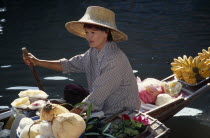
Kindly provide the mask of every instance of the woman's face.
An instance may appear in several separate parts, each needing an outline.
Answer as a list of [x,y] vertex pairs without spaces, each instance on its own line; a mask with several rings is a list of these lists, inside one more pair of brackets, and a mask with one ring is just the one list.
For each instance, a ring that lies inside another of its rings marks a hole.
[[107,37],[108,35],[105,31],[97,30],[94,28],[83,28],[85,29],[86,37],[87,41],[89,42],[89,46],[93,48],[97,48],[99,52],[101,49],[102,49],[107,40]]

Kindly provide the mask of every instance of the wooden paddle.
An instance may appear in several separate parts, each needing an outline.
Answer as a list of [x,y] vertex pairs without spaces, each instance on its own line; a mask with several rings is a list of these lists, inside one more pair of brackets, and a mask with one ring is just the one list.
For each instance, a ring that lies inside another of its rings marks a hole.
[[[36,81],[37,85],[40,90],[44,90],[39,78],[39,77],[37,73],[33,64],[31,62],[29,66],[32,73]],[[24,46],[22,49],[23,54],[26,56],[28,55],[28,51],[27,50]]]

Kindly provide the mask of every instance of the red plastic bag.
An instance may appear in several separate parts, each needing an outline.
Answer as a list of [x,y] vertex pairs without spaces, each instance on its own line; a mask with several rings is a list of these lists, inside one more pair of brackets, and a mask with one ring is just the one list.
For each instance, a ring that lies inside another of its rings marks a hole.
[[137,77],[137,81],[139,92],[139,98],[145,103],[147,103],[154,104],[156,100],[158,94],[163,93],[164,93],[164,90],[162,86],[161,85],[161,81],[153,78],[148,78],[142,81],[141,81],[139,77]]

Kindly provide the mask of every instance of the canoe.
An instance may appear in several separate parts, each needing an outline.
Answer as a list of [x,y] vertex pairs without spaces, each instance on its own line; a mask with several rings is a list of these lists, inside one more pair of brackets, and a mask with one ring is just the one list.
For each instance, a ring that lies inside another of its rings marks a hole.
[[[210,79],[208,78],[194,85],[190,85],[182,81],[180,81],[182,85],[181,93],[186,96],[182,97],[179,97],[175,100],[169,103],[165,104],[161,106],[156,107],[150,110],[146,110],[145,108],[143,113],[138,113],[149,118],[150,122],[152,122],[145,133],[143,133],[144,137],[153,137],[160,138],[167,137],[169,134],[169,128],[168,128],[162,123],[160,122],[163,122],[169,119],[175,115],[177,113],[191,102],[204,93],[208,91],[210,91]],[[8,119],[9,116],[11,116],[11,109],[7,109],[5,110],[1,110],[0,114],[0,118],[6,115],[6,118],[2,119],[0,119],[0,121],[4,121]],[[174,75],[172,75],[162,80],[163,81],[171,81],[176,79]],[[57,100],[59,104],[59,102],[63,102],[64,101]]]
[[[148,118],[148,119],[150,123],[143,132],[139,135],[134,137],[135,138],[167,138],[170,134],[170,129],[163,124],[163,123],[156,119],[146,114],[142,113],[138,113],[137,115],[140,115],[144,117]],[[20,121],[25,116],[24,114],[20,114],[15,117],[12,125],[10,129],[11,129],[10,137],[12,138],[16,138],[20,136],[17,134],[16,130],[18,126]],[[119,119],[119,114],[115,115],[107,117],[108,118],[104,119],[104,125],[108,123],[117,119]],[[7,119],[8,120],[10,118],[6,118],[3,120]],[[6,111],[2,113],[5,113],[9,111]],[[127,113],[128,115],[130,114],[128,113]],[[84,138],[86,138],[85,135]],[[0,115],[1,116],[2,112]],[[7,129],[9,129],[8,127]]]
[[[210,79],[208,78],[196,84],[192,85],[185,83],[184,81],[180,81],[180,82],[182,85],[181,93],[185,95],[184,97],[179,97],[175,100],[174,101],[155,108],[147,111],[145,111],[145,114],[149,115],[154,118],[158,119],[159,121],[163,122],[171,118],[172,117],[182,109],[186,106],[192,102],[201,95],[208,91],[210,91]],[[163,81],[171,81],[176,79],[174,75],[172,75],[162,80]]]

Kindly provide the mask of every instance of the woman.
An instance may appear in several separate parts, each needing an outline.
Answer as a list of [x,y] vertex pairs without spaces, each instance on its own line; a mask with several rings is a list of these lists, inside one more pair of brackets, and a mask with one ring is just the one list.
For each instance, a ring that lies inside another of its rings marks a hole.
[[52,61],[38,59],[31,54],[23,57],[25,63],[29,65],[31,63],[36,66],[39,66],[63,72],[64,73],[69,73],[76,72],[74,73],[84,72],[86,75],[88,84],[89,92],[90,94],[82,101],[87,103],[91,103],[94,111],[103,111],[106,115],[115,113],[120,111],[126,108],[128,110],[140,110],[140,101],[138,97],[138,91],[136,79],[133,73],[132,68],[126,56],[117,46],[116,42],[127,40],[127,35],[122,32],[118,30],[115,24],[115,17],[114,12],[102,7],[94,6],[88,7],[84,16],[78,21],[73,21],[66,23],[66,29],[70,32],[81,37],[86,38],[89,43],[90,49],[83,54],[75,56],[68,60],[64,59]]

